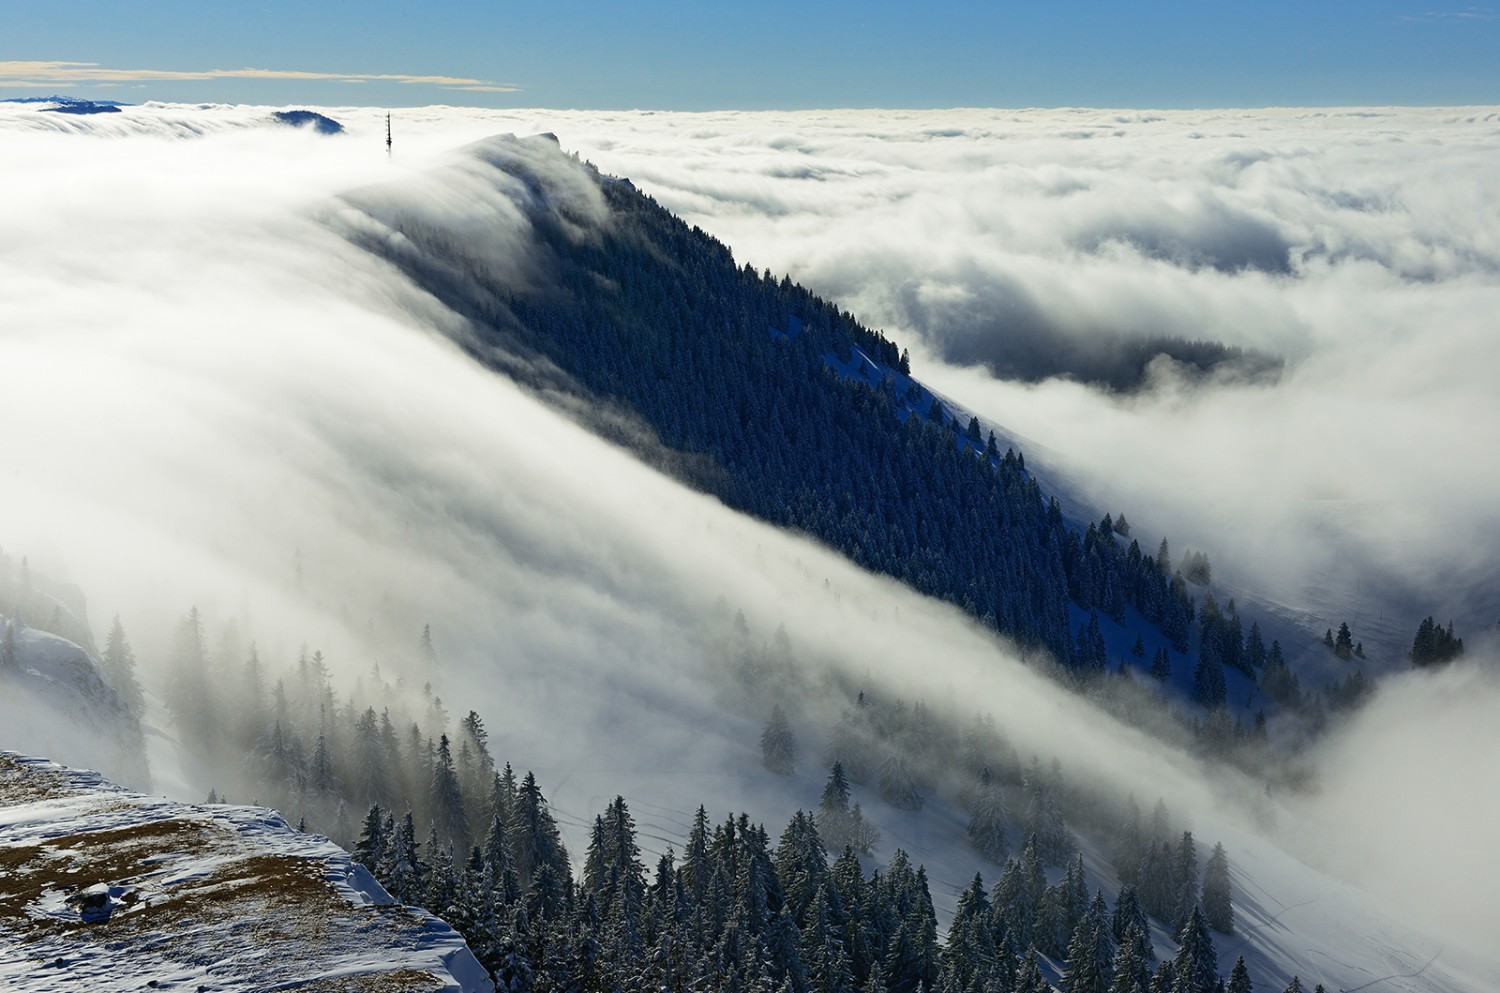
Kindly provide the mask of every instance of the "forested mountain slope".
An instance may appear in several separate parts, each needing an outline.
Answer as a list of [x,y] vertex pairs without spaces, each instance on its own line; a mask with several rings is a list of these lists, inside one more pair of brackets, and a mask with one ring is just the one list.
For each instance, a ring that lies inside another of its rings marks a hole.
[[[1024,456],[999,450],[974,424],[963,425],[906,373],[906,359],[890,341],[789,280],[736,265],[727,246],[688,226],[623,180],[610,179],[561,152],[549,135],[529,139],[497,138],[469,147],[460,160],[422,186],[365,190],[348,198],[365,216],[345,223],[352,239],[385,257],[472,323],[459,334],[476,357],[547,392],[607,402],[615,417],[587,414],[597,428],[627,441],[735,509],[812,535],[864,566],[953,603],[1024,644],[1046,648],[1065,664],[1102,665],[1089,642],[1082,654],[1066,608],[1071,603],[1121,619],[1131,604],[1185,653],[1193,607],[1185,585],[1155,553],[1109,531],[1075,531],[1026,470]],[[428,199],[436,185],[474,190],[474,208],[435,224]],[[499,192],[509,210],[492,206]]]

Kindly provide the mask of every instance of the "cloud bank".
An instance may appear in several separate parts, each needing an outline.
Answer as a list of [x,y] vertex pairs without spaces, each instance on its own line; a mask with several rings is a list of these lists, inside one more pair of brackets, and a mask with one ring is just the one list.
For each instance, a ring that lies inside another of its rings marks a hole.
[[[1500,400],[1493,314],[1500,311],[1500,183],[1490,164],[1500,145],[1500,111],[1469,108],[1320,111],[1123,112],[1085,110],[683,115],[510,115],[554,131],[608,171],[628,175],[671,208],[729,242],[741,260],[791,274],[911,347],[919,372],[938,389],[1023,440],[1052,482],[1099,512],[1123,510],[1148,533],[1210,550],[1221,575],[1313,629],[1359,619],[1372,643],[1394,651],[1428,612],[1452,616],[1471,629],[1500,617],[1495,567],[1500,544]],[[1285,361],[1277,376],[1231,361],[1202,376],[1171,360],[1149,361],[1163,339],[1202,340]],[[1119,398],[1046,376],[1071,372],[1083,378],[1123,360],[1140,364],[1148,390]]]
[[[1215,788],[1178,759],[1051,690],[961,618],[796,539],[746,521],[652,473],[453,349],[453,315],[335,235],[338,192],[412,179],[458,144],[498,131],[548,131],[730,242],[741,260],[791,272],[910,345],[928,381],[1021,437],[1059,485],[1215,554],[1215,565],[1297,620],[1337,611],[1396,646],[1415,617],[1375,615],[1378,590],[1400,605],[1488,602],[1465,578],[1494,560],[1498,353],[1487,345],[1500,302],[1495,181],[1487,169],[1498,121],[1490,111],[1156,115],[1094,112],[750,115],[503,114],[435,108],[398,114],[395,158],[385,160],[383,113],[326,108],[350,128],[350,140],[259,127],[265,109],[150,106],[83,123],[4,108],[7,238],[0,246],[0,420],[8,425],[0,541],[90,590],[97,619],[119,610],[135,631],[165,628],[192,602],[212,617],[248,616],[268,659],[285,662],[306,638],[351,674],[368,668],[366,625],[413,631],[430,619],[448,667],[445,695],[487,715],[496,753],[537,770],[563,813],[588,814],[614,789],[756,809],[771,822],[817,794],[815,770],[785,788],[752,774],[760,714],[727,715],[701,680],[702,621],[720,597],[745,610],[758,637],[784,622],[796,648],[915,691],[911,659],[940,659],[954,697],[991,709],[1016,744],[1192,810],[1212,807]],[[1390,726],[1410,745],[1392,803],[1446,810],[1463,791],[1478,732],[1438,744],[1420,730],[1461,711],[1451,729],[1476,727],[1497,712],[1493,680],[1453,674],[1462,684],[1392,684],[1369,716],[1330,748],[1325,774],[1337,784],[1301,815],[1333,832],[1370,801],[1386,763],[1372,743]],[[1071,382],[1002,382],[960,348],[1005,350],[1007,301],[1033,315],[1022,331],[1041,343],[1201,335],[1291,360],[1279,383],[1185,382],[1169,365],[1154,369],[1153,389],[1124,401]],[[1404,820],[1370,817],[1339,868],[1431,912],[1442,900],[1481,908],[1500,880],[1463,830],[1433,836],[1474,871],[1403,889]],[[430,191],[432,216],[515,217],[480,187]],[[66,129],[126,139],[84,148]],[[1495,820],[1487,805],[1443,826]]]
[[[0,250],[2,420],[16,426],[0,506],[5,548],[89,591],[95,621],[119,611],[149,673],[164,652],[158,638],[194,603],[212,623],[242,617],[268,665],[286,665],[305,640],[351,680],[381,662],[365,632],[395,633],[398,651],[429,621],[445,665],[437,688],[455,711],[475,707],[490,722],[495,753],[537,771],[562,809],[585,816],[617,790],[714,806],[749,805],[773,824],[818,795],[818,727],[806,727],[808,760],[794,790],[757,772],[762,713],[725,712],[719,689],[704,677],[707,621],[722,601],[745,612],[759,640],[784,625],[795,649],[902,695],[989,709],[1024,754],[1056,755],[1074,772],[1167,794],[1182,809],[1212,804],[1219,787],[1200,781],[1192,766],[1053,687],[958,613],[863,572],[815,545],[745,519],[663,477],[471,360],[450,342],[458,318],[336,232],[369,221],[335,196],[392,182],[410,193],[404,207],[434,224],[471,225],[491,263],[525,269],[526,224],[509,199],[523,190],[483,180],[487,167],[463,154],[389,163],[354,143],[290,129],[252,128],[255,112],[198,110],[224,119],[197,141],[125,138],[103,160],[71,134],[13,132],[7,188],[29,190],[11,209],[13,235]],[[943,657],[942,681],[910,671],[910,658]],[[559,168],[581,180],[583,168],[558,155]]]

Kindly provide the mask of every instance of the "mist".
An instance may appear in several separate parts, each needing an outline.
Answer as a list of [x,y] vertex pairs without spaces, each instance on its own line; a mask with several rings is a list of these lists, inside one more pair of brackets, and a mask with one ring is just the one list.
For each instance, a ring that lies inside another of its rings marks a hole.
[[1321,747],[1319,788],[1314,795],[1296,799],[1288,829],[1296,845],[1342,877],[1356,881],[1400,907],[1414,908],[1479,949],[1492,947],[1500,916],[1494,894],[1500,891],[1500,868],[1492,854],[1494,826],[1500,818],[1500,772],[1492,760],[1500,751],[1500,731],[1494,718],[1500,705],[1500,663],[1492,638],[1470,659],[1436,673],[1413,673],[1390,679],[1373,702]]
[[[662,822],[687,819],[692,805],[749,809],[772,825],[815,801],[822,774],[811,760],[789,787],[758,771],[761,714],[728,711],[704,671],[705,622],[724,604],[744,611],[756,639],[784,625],[796,652],[902,695],[952,698],[990,713],[1023,756],[1057,756],[1070,774],[1193,812],[1220,810],[1246,783],[1208,781],[1195,764],[1050,684],[963,616],[681,487],[462,353],[460,318],[342,236],[358,220],[340,196],[393,183],[429,191],[429,219],[485,218],[492,262],[526,273],[526,233],[510,189],[486,188],[460,145],[496,131],[551,132],[608,172],[622,174],[731,245],[739,260],[789,273],[910,346],[918,376],[1018,439],[1049,485],[1214,555],[1215,571],[1304,626],[1343,609],[1379,633],[1389,669],[1409,625],[1446,607],[1479,617],[1467,578],[1495,561],[1496,352],[1484,346],[1500,296],[1494,179],[1480,167],[1497,136],[1493,115],[1426,111],[1319,120],[1291,114],[1117,115],[1095,112],[747,115],[609,115],[420,110],[398,115],[395,157],[383,157],[383,114],[328,108],[352,133],[336,139],[267,125],[258,109],[154,106],[131,122],[35,126],[0,110],[8,154],[0,171],[9,236],[0,246],[0,423],[5,423],[0,545],[87,592],[95,631],[119,612],[138,648],[149,689],[166,633],[193,604],[215,625],[240,619],[270,665],[286,665],[304,642],[323,650],[343,681],[400,660],[370,657],[370,627],[415,635],[430,622],[442,662],[437,688],[453,712],[480,711],[497,757],[533,770],[564,817],[585,818],[618,790],[658,806]],[[1473,871],[1407,879],[1409,826],[1398,818],[1361,818],[1358,846],[1322,846],[1381,786],[1384,728],[1403,728],[1402,804],[1451,805],[1487,739],[1420,734],[1437,713],[1448,730],[1479,724],[1500,705],[1493,680],[1457,671],[1391,683],[1320,761],[1321,798],[1291,814],[1325,830],[1287,831],[1281,841],[1441,920],[1440,904],[1482,907],[1494,887],[1483,837],[1456,832],[1440,843]],[[1125,399],[1075,382],[999,380],[983,355],[1005,350],[1005,308],[1029,307],[1034,346],[1171,335],[1260,350],[1288,361],[1275,384],[1153,366],[1147,389]]]
[[[19,431],[7,457],[14,482],[0,497],[6,549],[85,589],[95,625],[118,612],[138,646],[149,687],[177,620],[196,604],[214,632],[235,619],[272,668],[289,664],[303,644],[321,650],[346,683],[394,659],[370,657],[368,631],[405,632],[409,645],[429,622],[443,665],[434,688],[457,715],[472,706],[491,724],[495,754],[536,771],[560,808],[583,817],[617,789],[719,806],[756,805],[772,823],[815,799],[822,780],[811,757],[800,798],[756,772],[762,714],[726,713],[702,658],[710,616],[723,605],[744,611],[758,640],[784,625],[798,656],[827,659],[855,679],[873,680],[894,695],[948,697],[991,712],[1022,755],[1055,756],[1082,779],[1140,785],[1186,809],[1210,804],[1221,789],[1199,780],[1190,759],[1169,754],[1023,667],[1011,650],[955,611],[864,573],[814,544],[747,520],[653,471],[462,353],[459,318],[340,235],[371,220],[342,203],[339,194],[404,184],[429,223],[463,222],[486,234],[490,263],[525,270],[527,237],[518,184],[481,184],[477,153],[442,153],[390,166],[351,141],[246,125],[243,112],[202,111],[231,120],[192,142],[150,134],[111,141],[107,159],[88,154],[97,136],[18,135],[10,189],[30,188],[13,206],[16,234],[3,251],[5,315],[3,417]],[[910,670],[917,657],[942,658],[942,681]],[[817,724],[807,728],[809,756],[819,748]]]
[[[1500,614],[1495,584],[1500,466],[1493,457],[1500,425],[1492,315],[1500,305],[1500,183],[1490,165],[1500,139],[1500,116],[1493,108],[1375,109],[1340,111],[980,111],[661,115],[561,115],[546,126],[607,170],[627,175],[673,210],[727,241],[742,261],[790,274],[911,348],[918,376],[1028,449],[1050,487],[1096,514],[1124,511],[1143,533],[1211,552],[1221,577],[1309,630],[1358,619],[1385,656],[1408,644],[1416,622],[1430,612],[1489,627]],[[1152,356],[1164,340],[1213,342],[1249,356],[1207,369]],[[1073,382],[1136,376],[1130,396]]]

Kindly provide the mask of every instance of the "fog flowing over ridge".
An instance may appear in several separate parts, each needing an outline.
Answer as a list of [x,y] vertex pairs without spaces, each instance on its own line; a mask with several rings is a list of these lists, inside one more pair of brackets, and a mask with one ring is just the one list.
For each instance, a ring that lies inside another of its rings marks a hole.
[[[1500,403],[1491,387],[1500,371],[1490,315],[1500,310],[1500,185],[1491,166],[1500,138],[1497,108],[1384,108],[1191,111],[989,110],[670,114],[413,108],[395,112],[397,168],[494,132],[557,132],[565,148],[632,182],[732,246],[737,259],[798,279],[910,348],[927,382],[1025,442],[1099,512],[1125,510],[1139,526],[1213,553],[1221,573],[1318,629],[1357,614],[1377,640],[1394,648],[1428,612],[1490,627],[1500,615],[1497,501]],[[150,105],[96,120],[11,112],[27,128],[180,135],[264,125],[271,108],[208,108],[191,115],[172,105]],[[384,139],[385,114],[361,108],[329,109],[367,147]],[[1124,396],[1071,382],[1101,378],[1135,386]],[[1163,350],[1210,372],[1152,356]]]
[[[723,771],[758,768],[759,713],[727,719],[699,675],[706,620],[721,602],[743,610],[762,641],[782,623],[800,652],[831,657],[856,678],[868,672],[899,691],[971,699],[973,686],[1019,747],[1056,755],[1082,775],[1149,784],[1189,807],[1210,804],[1211,786],[1123,726],[1114,733],[1140,747],[1104,749],[1093,708],[1055,690],[957,612],[861,572],[828,551],[748,520],[646,468],[460,353],[444,334],[458,318],[337,233],[368,222],[335,196],[379,178],[421,191],[428,220],[481,219],[493,263],[525,267],[525,226],[504,183],[484,189],[471,154],[440,155],[422,163],[441,171],[418,177],[308,132],[233,130],[199,142],[128,139],[104,163],[51,136],[17,141],[19,170],[31,186],[6,256],[5,420],[29,425],[11,449],[12,485],[2,495],[7,547],[89,590],[95,615],[121,613],[136,631],[168,631],[191,603],[213,621],[245,617],[268,660],[292,658],[305,641],[351,679],[367,670],[365,630],[417,632],[430,621],[445,667],[437,688],[447,700],[468,701],[496,725],[496,752],[528,765],[527,750],[550,757],[548,772],[584,814],[596,788],[669,776],[682,781],[682,802],[744,796],[748,787]],[[942,684],[911,671],[906,661],[936,653],[946,660]]]
[[[579,121],[567,139],[607,168],[631,176],[671,208],[724,238],[750,263],[789,273],[910,345],[929,382],[1049,452],[1105,510],[1127,510],[1136,524],[1212,550],[1225,571],[1284,604],[1305,604],[1315,621],[1363,609],[1377,623],[1382,608],[1435,610],[1491,626],[1500,612],[1494,589],[1500,467],[1492,457],[1500,424],[1493,317],[1500,308],[1500,183],[1490,165],[1500,142],[1500,116],[1493,109],[1339,111],[1110,112],[1078,111],[659,116]],[[1159,338],[1205,340],[1281,358],[1287,365],[1275,385],[1230,363],[1201,383],[1183,379],[1172,362],[1147,367],[1144,391],[1122,399],[1056,379],[1028,387],[1023,381],[1055,373],[1091,378]],[[1375,585],[1393,593],[1384,605],[1369,595]],[[1482,597],[1465,596],[1477,579],[1490,587]],[[1405,615],[1392,634],[1409,637]]]
[[[1500,127],[1483,112],[1381,112],[1384,116],[1042,114],[546,115],[428,109],[398,114],[396,156],[383,158],[383,113],[326,109],[352,132],[334,139],[268,125],[256,109],[149,107],[99,123],[108,139],[0,112],[8,237],[0,247],[0,417],[7,426],[0,542],[87,590],[96,627],[117,610],[135,630],[166,629],[193,602],[211,618],[246,617],[267,656],[285,661],[308,639],[351,677],[366,670],[365,630],[417,631],[430,620],[444,661],[442,694],[490,720],[496,754],[524,766],[542,749],[556,765],[536,770],[561,810],[583,816],[619,787],[785,819],[784,789],[757,773],[760,714],[728,716],[699,678],[702,626],[720,599],[745,611],[759,639],[783,623],[796,648],[907,690],[983,703],[1023,753],[1057,754],[1068,770],[1207,812],[1218,790],[1190,765],[1038,678],[956,612],[865,574],[814,545],[745,520],[644,467],[458,351],[456,317],[339,234],[359,220],[338,195],[388,181],[426,190],[431,219],[481,218],[497,260],[524,261],[525,231],[505,192],[450,178],[483,172],[451,147],[497,130],[546,131],[726,239],[741,260],[788,271],[911,346],[923,376],[970,408],[1040,443],[1035,462],[1064,457],[1080,488],[1144,525],[1211,548],[1217,564],[1296,611],[1302,589],[1321,582],[1327,605],[1356,602],[1359,581],[1322,557],[1366,543],[1373,570],[1410,560],[1413,582],[1479,565],[1494,534],[1496,359],[1485,335],[1500,308],[1493,180],[1478,167]],[[1036,341],[1167,333],[1262,349],[1290,360],[1278,385],[1178,381],[1170,369],[1128,401],[1065,382],[1020,387],[961,364],[996,346],[990,314],[1021,293],[1047,322]],[[1329,788],[1303,815],[1335,831],[1377,786],[1381,755],[1366,746],[1390,721],[1410,732],[1412,788],[1439,805],[1461,792],[1462,761],[1420,730],[1454,706],[1451,687],[1393,690],[1328,753]],[[1494,864],[1463,831],[1433,841],[1474,868],[1434,890],[1383,877],[1404,824],[1361,824],[1367,843],[1340,866],[1428,906],[1454,895],[1493,916]],[[1463,691],[1467,754],[1493,755],[1494,681],[1452,673]],[[1201,179],[1187,191],[1137,203],[1172,168]],[[1318,215],[1303,171],[1341,176]],[[1168,231],[1153,241],[1128,234],[1142,217]],[[1371,198],[1364,209],[1337,206],[1342,194]],[[804,774],[809,805],[820,774]]]

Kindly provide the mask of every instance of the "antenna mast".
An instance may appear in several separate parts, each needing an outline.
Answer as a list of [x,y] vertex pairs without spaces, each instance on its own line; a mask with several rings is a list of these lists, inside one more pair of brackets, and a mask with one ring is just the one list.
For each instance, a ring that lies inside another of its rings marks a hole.
[[391,116],[389,112],[387,115],[387,128],[386,145],[388,156],[390,159],[392,152]]

